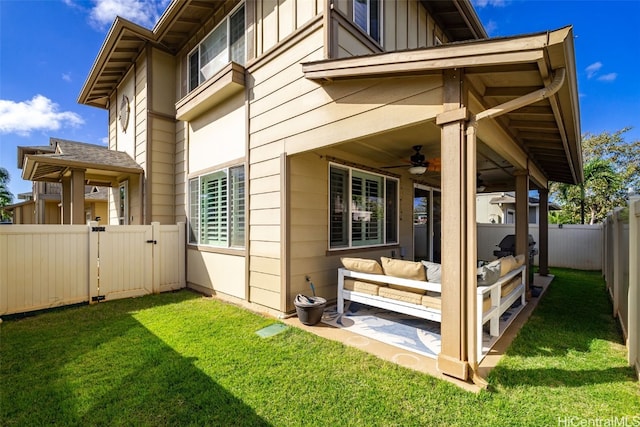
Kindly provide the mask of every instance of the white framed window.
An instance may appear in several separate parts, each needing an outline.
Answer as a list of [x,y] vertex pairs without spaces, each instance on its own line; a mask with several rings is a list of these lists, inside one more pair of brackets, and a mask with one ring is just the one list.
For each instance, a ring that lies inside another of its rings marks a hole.
[[330,210],[329,227],[329,249],[341,249],[372,246],[378,246],[398,243],[398,235],[399,183],[397,179],[345,166],[330,163],[329,182],[329,206]]
[[353,21],[376,41],[380,43],[381,39],[380,33],[381,23],[381,17],[382,15],[381,10],[382,0],[353,0]]
[[128,181],[124,181],[119,184],[118,199],[118,217],[119,225],[128,225],[129,211]]
[[189,76],[188,87],[190,92],[215,74],[231,61],[244,65],[246,56],[245,49],[245,7],[241,5],[214,28],[188,55],[188,70]]
[[207,174],[189,180],[189,243],[210,246],[229,248],[244,248],[245,244],[245,179],[244,166],[236,166]]

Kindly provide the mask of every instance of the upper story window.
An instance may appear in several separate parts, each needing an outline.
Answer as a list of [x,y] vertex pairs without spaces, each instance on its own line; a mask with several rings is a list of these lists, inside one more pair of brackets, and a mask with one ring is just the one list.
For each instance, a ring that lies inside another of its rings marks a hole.
[[189,75],[189,91],[191,91],[215,74],[231,61],[244,65],[245,61],[245,9],[243,4],[221,22],[189,55],[188,59]]
[[398,240],[398,213],[399,209],[398,196],[398,180],[396,179],[344,166],[330,164],[329,195],[330,216],[329,223],[329,249],[341,249],[392,244],[396,244]]
[[382,1],[380,0],[353,0],[353,19],[355,23],[372,37],[375,41],[380,42],[380,19],[381,13],[380,8]]

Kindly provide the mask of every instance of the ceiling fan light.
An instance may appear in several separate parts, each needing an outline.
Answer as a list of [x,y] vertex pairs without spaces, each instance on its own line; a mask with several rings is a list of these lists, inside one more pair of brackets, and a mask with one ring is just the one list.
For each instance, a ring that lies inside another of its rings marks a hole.
[[424,174],[427,170],[427,167],[425,166],[413,166],[409,168],[409,173],[415,175],[420,175]]

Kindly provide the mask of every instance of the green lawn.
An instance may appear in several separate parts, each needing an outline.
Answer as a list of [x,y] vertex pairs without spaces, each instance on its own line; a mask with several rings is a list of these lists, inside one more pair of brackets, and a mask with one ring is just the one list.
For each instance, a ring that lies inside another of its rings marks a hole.
[[261,338],[254,332],[276,321],[185,291],[62,310],[17,320],[8,320],[0,325],[0,425],[230,425],[425,426],[438,425],[501,426],[586,425],[579,422],[627,419],[628,425],[640,425],[640,389],[633,370],[626,366],[625,349],[599,274],[556,269],[552,287],[490,377],[491,390],[473,394],[451,384],[381,360],[356,349],[292,328],[271,338]]

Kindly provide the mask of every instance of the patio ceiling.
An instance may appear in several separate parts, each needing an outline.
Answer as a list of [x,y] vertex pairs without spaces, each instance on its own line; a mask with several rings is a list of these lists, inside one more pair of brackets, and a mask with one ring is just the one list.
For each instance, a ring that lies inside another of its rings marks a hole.
[[[430,48],[400,52],[385,53],[337,60],[329,60],[303,64],[303,71],[307,78],[322,81],[363,78],[434,74],[439,75],[446,69],[463,68],[469,97],[469,109],[475,113],[494,108],[501,109],[504,104],[545,88],[551,83],[561,69],[565,70],[565,80],[557,93],[512,111],[503,110],[500,116],[478,122],[478,169],[488,186],[487,191],[513,189],[513,173],[517,165],[506,161],[506,154],[499,152],[504,145],[496,142],[497,138],[512,141],[534,167],[541,171],[548,180],[575,184],[582,181],[582,167],[579,113],[571,27],[567,27],[556,31],[517,37],[457,43]],[[411,153],[411,145],[425,145],[424,153],[428,158],[438,156],[440,141],[440,128],[432,123],[417,126],[357,143],[352,150],[359,151],[358,144],[369,149],[367,156],[375,161],[389,162],[391,157],[406,159]]]

